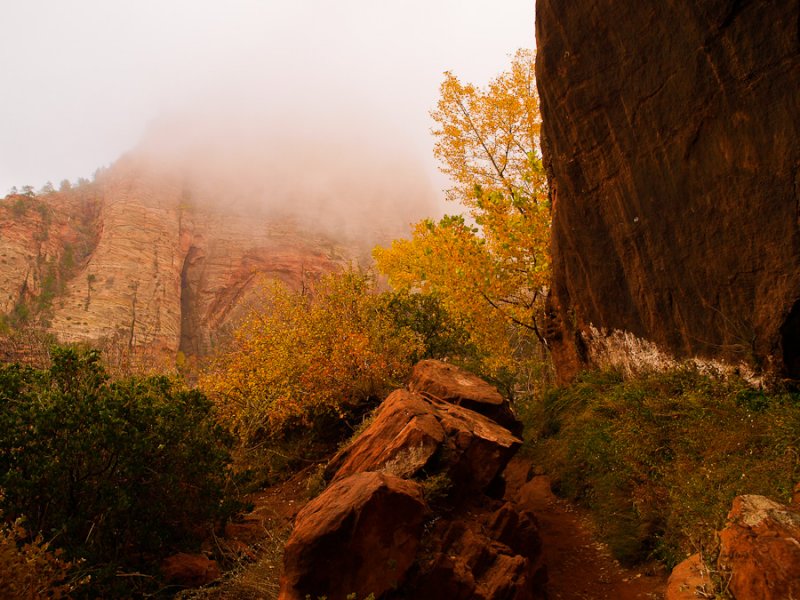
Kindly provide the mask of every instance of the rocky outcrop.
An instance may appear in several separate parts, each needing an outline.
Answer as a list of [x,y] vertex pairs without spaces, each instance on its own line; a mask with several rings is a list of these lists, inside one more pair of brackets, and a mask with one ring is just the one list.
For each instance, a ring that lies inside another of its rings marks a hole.
[[468,409],[404,390],[397,390],[388,397],[378,410],[371,425],[351,444],[340,452],[330,462],[326,472],[336,481],[357,472],[384,469],[403,477],[413,477],[429,465],[434,470],[447,475],[455,489],[461,493],[482,493],[501,472],[521,444],[521,440],[512,435],[509,431],[485,417]]
[[498,423],[518,436],[522,434],[522,424],[515,416],[509,404],[494,387],[475,375],[442,361],[430,359],[421,361],[414,366],[408,385],[409,390],[450,403],[462,406],[479,413]]
[[[376,598],[463,599],[496,599],[532,600],[543,597],[546,578],[535,517],[512,502],[502,500],[501,473],[521,442],[507,429],[472,409],[440,399],[460,397],[463,381],[469,381],[472,402],[507,415],[508,406],[494,388],[463,371],[448,365],[448,376],[454,384],[439,388],[436,396],[399,389],[390,395],[377,411],[371,425],[330,461],[325,474],[333,483],[298,515],[286,549],[281,599],[304,598],[303,594],[322,595],[337,600],[355,592],[360,599],[373,592]],[[427,514],[423,528],[418,528],[420,514]],[[415,503],[424,494],[424,512]],[[370,516],[361,515],[362,507],[369,505]],[[376,492],[388,486],[394,491]],[[416,542],[408,537],[416,530]]]
[[728,587],[733,597],[741,600],[753,598],[772,600],[800,597],[800,513],[765,497],[754,495],[744,495],[734,499],[726,527],[719,534],[720,541],[719,568],[724,572]]
[[594,0],[581,3],[538,0],[536,9],[537,77],[543,122],[542,147],[551,188],[553,219],[553,280],[549,309],[549,337],[561,379],[567,379],[585,364],[635,367],[668,364],[674,358],[697,357],[800,378],[800,96],[795,92],[800,86],[800,0],[761,3],[728,0],[653,3]]
[[279,600],[304,600],[310,595],[313,599],[324,596],[333,600],[343,600],[351,593],[363,599],[372,593],[378,598],[401,583],[414,560],[419,545],[427,509],[419,484],[380,472],[363,472],[351,476],[330,486],[298,514],[295,527],[284,551],[284,569]]

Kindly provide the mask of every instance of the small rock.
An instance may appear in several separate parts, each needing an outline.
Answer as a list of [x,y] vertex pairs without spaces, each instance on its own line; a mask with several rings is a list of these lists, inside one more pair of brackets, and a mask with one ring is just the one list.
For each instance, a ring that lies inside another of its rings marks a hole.
[[178,553],[167,558],[162,563],[161,570],[166,582],[189,588],[201,587],[218,579],[222,575],[216,561],[209,559],[205,556],[196,554]]
[[713,586],[707,569],[700,554],[696,553],[675,566],[668,580],[665,600],[694,600],[700,597],[697,592],[711,593]]

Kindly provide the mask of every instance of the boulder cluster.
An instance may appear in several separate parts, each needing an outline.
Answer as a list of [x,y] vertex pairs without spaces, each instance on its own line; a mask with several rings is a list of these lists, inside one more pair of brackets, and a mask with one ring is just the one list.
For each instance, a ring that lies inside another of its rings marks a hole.
[[393,392],[377,410],[371,424],[331,459],[324,474],[329,486],[299,513],[286,546],[280,600],[367,598],[466,599],[528,600],[545,597],[546,572],[541,559],[541,544],[535,517],[504,497],[503,469],[522,443],[518,436],[521,428],[508,403],[490,384],[445,362],[427,360],[415,366],[408,387]]

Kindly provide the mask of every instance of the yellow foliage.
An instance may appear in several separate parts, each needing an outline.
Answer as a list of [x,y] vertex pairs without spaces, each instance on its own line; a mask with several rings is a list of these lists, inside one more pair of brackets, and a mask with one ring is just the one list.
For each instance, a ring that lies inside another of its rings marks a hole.
[[307,424],[320,414],[332,414],[345,417],[349,409],[370,398],[380,396],[390,387],[399,383],[410,368],[411,357],[421,351],[421,342],[410,330],[398,327],[381,309],[369,275],[350,270],[324,277],[305,292],[293,292],[276,283],[265,291],[264,308],[252,311],[235,333],[233,343],[227,351],[217,356],[209,370],[201,377],[200,385],[219,407],[221,415],[246,444],[295,424]]
[[43,541],[40,536],[31,541],[25,541],[28,536],[19,519],[11,523],[1,523],[0,528],[0,587],[3,591],[3,597],[12,600],[31,600],[68,598],[71,592],[75,590],[79,583],[68,581],[70,570],[74,565],[61,559],[56,551],[50,551],[49,544]]
[[390,284],[396,289],[434,292],[443,299],[449,311],[463,319],[475,344],[489,356],[488,371],[511,366],[520,332],[538,333],[537,322],[549,280],[550,209],[546,181],[539,155],[540,118],[534,76],[534,52],[521,49],[512,60],[511,68],[482,88],[462,83],[451,73],[446,72],[437,109],[431,113],[437,124],[435,154],[453,183],[447,197],[465,206],[474,226],[462,217],[446,217],[439,222],[423,221],[414,226],[411,240],[395,240],[389,248],[376,248],[373,253],[379,269],[388,275]]

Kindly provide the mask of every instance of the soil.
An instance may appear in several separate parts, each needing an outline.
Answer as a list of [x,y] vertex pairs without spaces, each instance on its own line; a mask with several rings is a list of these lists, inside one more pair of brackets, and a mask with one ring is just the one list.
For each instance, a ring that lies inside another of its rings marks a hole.
[[632,569],[622,567],[611,555],[609,549],[596,539],[589,515],[552,493],[549,479],[543,475],[534,475],[533,465],[525,458],[515,457],[506,469],[507,497],[535,514],[539,524],[545,563],[548,569],[548,597],[552,600],[630,600],[659,599],[664,597],[668,574],[661,567],[649,566]]

